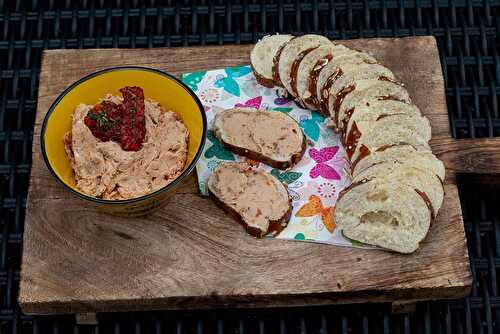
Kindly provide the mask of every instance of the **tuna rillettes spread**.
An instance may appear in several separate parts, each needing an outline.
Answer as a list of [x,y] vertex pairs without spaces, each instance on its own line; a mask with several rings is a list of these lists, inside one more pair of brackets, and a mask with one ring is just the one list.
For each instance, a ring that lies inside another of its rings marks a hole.
[[165,110],[158,102],[144,98],[143,90],[139,87],[124,87],[120,91],[124,97],[107,95],[96,105],[79,104],[73,114],[71,131],[66,133],[64,141],[66,152],[70,160],[75,175],[76,187],[84,194],[102,199],[119,200],[135,198],[151,193],[162,188],[174,180],[183,170],[186,164],[189,134],[187,128],[175,112]]

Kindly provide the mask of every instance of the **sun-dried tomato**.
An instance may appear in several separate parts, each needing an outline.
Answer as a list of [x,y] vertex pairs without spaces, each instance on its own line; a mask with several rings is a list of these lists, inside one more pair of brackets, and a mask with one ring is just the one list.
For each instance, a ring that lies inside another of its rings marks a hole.
[[144,94],[142,88],[138,87],[125,87],[120,90],[124,99],[122,104],[116,104],[110,101],[104,101],[96,105],[89,111],[83,121],[91,131],[95,137],[103,141],[107,141],[111,140],[120,143],[123,150],[130,151],[137,151],[141,149],[144,141],[146,132],[145,123],[145,115]]
[[138,87],[124,87],[119,91],[122,93],[124,100],[122,104],[121,141],[121,147],[127,151],[137,151],[141,149],[143,141],[144,141],[146,132],[145,121],[145,115],[144,94],[142,88]]
[[122,112],[120,106],[110,101],[104,101],[94,106],[90,111],[89,111],[84,119],[84,122],[91,131],[93,135],[103,141],[107,141],[111,140],[116,142],[120,141],[121,116]]

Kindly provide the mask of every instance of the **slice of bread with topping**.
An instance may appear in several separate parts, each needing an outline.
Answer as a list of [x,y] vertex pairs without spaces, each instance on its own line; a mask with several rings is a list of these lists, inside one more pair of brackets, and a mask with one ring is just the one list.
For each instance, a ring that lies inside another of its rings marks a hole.
[[213,130],[215,135],[225,147],[237,154],[242,155],[254,160],[260,161],[273,167],[281,169],[286,169],[296,164],[302,157],[305,151],[306,145],[306,139],[298,123],[292,118],[284,113],[252,108],[235,108],[222,111],[217,114],[214,120]]
[[[304,36],[297,37],[287,42],[282,49],[279,58],[277,66],[274,67],[273,71],[278,71],[279,79],[278,84],[281,84],[291,96],[293,96],[292,81],[292,67],[298,68],[303,57],[314,49],[322,45],[333,45],[333,43],[326,37],[318,35],[302,35]],[[275,74],[274,78],[276,82],[277,78]]]
[[276,178],[267,172],[252,168],[249,164],[231,162],[219,164],[213,173],[209,178],[207,183],[210,196],[214,199],[216,203],[241,223],[249,234],[255,237],[260,238],[266,235],[277,235],[286,227],[291,216],[292,209],[291,200],[285,186]]
[[335,207],[334,221],[346,237],[365,243],[378,246],[401,253],[413,253],[418,247],[420,242],[425,238],[431,223],[432,213],[426,201],[418,191],[412,187],[400,182],[389,182],[375,178],[369,180],[365,179],[352,184],[341,193]]
[[253,72],[258,83],[271,89],[274,85],[272,67],[273,69],[273,60],[281,46],[294,37],[291,35],[283,35],[277,34],[263,37],[254,47],[250,55],[251,65]]

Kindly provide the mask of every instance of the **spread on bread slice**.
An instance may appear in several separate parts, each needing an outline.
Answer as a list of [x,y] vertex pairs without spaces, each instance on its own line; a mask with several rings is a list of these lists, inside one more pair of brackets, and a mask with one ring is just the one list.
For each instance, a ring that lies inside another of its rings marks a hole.
[[281,46],[294,37],[290,35],[282,35],[278,34],[276,35],[272,35],[266,36],[259,41],[252,50],[250,57],[252,70],[258,83],[266,87],[271,88],[274,86],[273,73],[273,60]]
[[281,169],[286,169],[296,164],[302,157],[306,148],[306,139],[298,123],[292,118],[284,113],[244,107],[225,110],[217,114],[214,120],[213,130],[215,135],[224,146],[235,153],[267,164],[273,167]]
[[250,235],[260,238],[266,235],[277,235],[286,227],[291,215],[292,210],[291,201],[286,188],[279,180],[267,172],[255,169],[246,163],[227,162],[219,164],[213,173],[209,178],[207,183],[210,196],[214,199],[217,204],[239,221]]

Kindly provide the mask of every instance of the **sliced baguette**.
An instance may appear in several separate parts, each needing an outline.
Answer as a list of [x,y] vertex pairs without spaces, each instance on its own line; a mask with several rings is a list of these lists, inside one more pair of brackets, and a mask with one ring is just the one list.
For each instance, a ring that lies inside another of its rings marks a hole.
[[367,63],[353,64],[352,62],[344,61],[345,62],[339,61],[337,63],[342,70],[343,74],[335,83],[330,89],[331,94],[335,95],[339,92],[344,88],[350,85],[355,85],[358,80],[376,79],[383,78],[387,80],[395,80],[395,77],[392,71],[386,67],[380,64],[376,63]]
[[[340,91],[334,98],[330,97],[329,102],[329,113],[333,118],[337,129],[342,131],[347,124],[348,124],[350,115],[354,112],[356,106],[365,105],[377,100],[395,100],[407,103],[412,102],[406,89],[400,85],[389,81],[382,80],[377,79],[356,80],[356,85],[345,87],[349,89]],[[343,94],[343,92],[348,92],[348,94]]]
[[438,175],[443,182],[445,175],[445,168],[443,163],[432,153],[428,147],[405,145],[390,145],[388,146],[381,147],[362,159],[356,164],[351,166],[351,175],[355,178],[365,170],[377,164],[384,163],[401,164],[431,171],[434,174]]
[[433,218],[442,205],[444,193],[443,185],[439,176],[427,169],[423,169],[412,166],[409,164],[395,164],[388,162],[378,164],[374,165],[360,173],[353,179],[353,183],[365,179],[371,179],[376,177],[379,180],[390,182],[397,182],[419,190],[429,201],[428,205],[431,209]]
[[316,98],[318,102],[318,106],[317,108],[324,116],[328,116],[328,106],[329,92],[331,87],[343,74],[341,67],[345,64],[363,64],[376,63],[376,60],[368,54],[350,49],[345,48],[333,53],[333,59],[322,69],[318,76],[316,86]]
[[421,115],[420,111],[416,105],[394,100],[376,100],[370,101],[363,104],[357,104],[356,106],[348,118],[347,126],[343,128],[342,136],[344,142],[352,130],[353,124],[365,121],[375,121],[380,117],[384,117],[384,115],[401,114],[412,114]]
[[258,83],[266,87],[272,88],[274,85],[272,67],[273,69],[273,60],[281,46],[294,37],[291,35],[283,35],[277,34],[263,37],[253,48],[250,55],[251,65],[253,72]]
[[389,182],[375,178],[368,180],[363,180],[353,184],[341,193],[335,207],[334,218],[335,223],[347,237],[365,243],[378,246],[401,253],[410,253],[415,251],[428,232],[432,217],[432,212],[421,195],[413,188],[399,182]]
[[[275,66],[273,70],[278,70],[279,80],[278,84],[281,84],[292,97],[293,95],[292,82],[291,73],[295,61],[297,67],[301,61],[299,56],[305,52],[309,51],[323,45],[332,45],[332,42],[326,37],[318,35],[302,35],[304,36],[297,37],[287,42],[281,51],[278,62],[278,67]],[[274,77],[276,80],[276,75]]]
[[332,44],[327,44],[319,47],[310,52],[301,61],[296,74],[295,87],[292,83],[292,89],[295,90],[297,99],[302,105],[311,110],[315,110],[316,108],[314,104],[309,102],[314,95],[310,93],[312,89],[315,91],[317,76],[323,67],[327,65],[333,58],[333,54],[335,51],[335,46]]
[[235,108],[222,111],[217,114],[214,120],[213,130],[215,135],[225,147],[237,154],[262,162],[276,168],[282,169],[286,169],[296,164],[302,157],[305,151],[306,145],[306,139],[298,123],[292,117],[280,112],[275,112],[252,108]]
[[354,135],[351,141],[346,139],[346,150],[351,162],[356,161],[361,153],[361,146],[363,146],[371,152],[383,146],[404,143],[413,145],[426,147],[430,149],[428,143],[431,137],[431,127],[429,121],[426,117],[415,114],[396,114],[381,118],[373,122],[369,121],[356,123],[359,133],[359,137],[358,141]]
[[260,238],[266,235],[277,235],[286,227],[291,216],[292,209],[291,200],[285,186],[276,178],[267,172],[255,169],[246,163],[229,162],[220,164],[209,178],[207,184],[209,193],[216,203],[241,223],[249,234],[255,237]]

